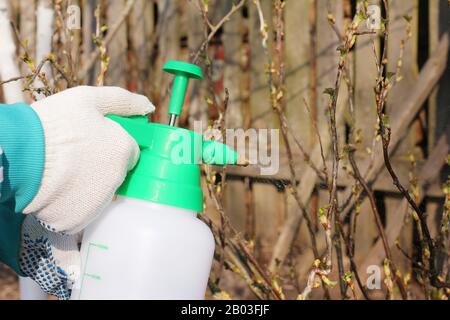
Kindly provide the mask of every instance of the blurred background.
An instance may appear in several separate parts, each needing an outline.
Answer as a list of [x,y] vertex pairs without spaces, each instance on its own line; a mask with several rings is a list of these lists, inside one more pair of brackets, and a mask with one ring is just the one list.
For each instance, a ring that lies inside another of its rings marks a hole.
[[[7,103],[18,99],[31,102],[69,87],[83,84],[120,86],[147,96],[158,108],[151,120],[165,123],[172,78],[162,72],[162,65],[169,59],[189,61],[201,65],[207,78],[191,83],[179,126],[192,128],[195,120],[202,120],[204,128],[280,129],[280,170],[271,176],[260,175],[260,165],[220,168],[204,166],[205,213],[201,216],[211,227],[216,237],[217,249],[207,297],[211,299],[403,299],[448,299],[449,261],[448,215],[450,210],[448,172],[450,85],[450,69],[447,62],[450,9],[448,0],[259,0],[0,0],[0,102]],[[17,279],[6,267],[0,265],[0,299],[19,298]],[[379,5],[381,17],[379,28],[370,29],[365,21],[372,19],[369,5]],[[390,134],[387,160],[382,145],[389,130]],[[400,182],[395,186],[392,172],[385,167],[391,167]],[[435,244],[432,248],[426,236],[428,230]],[[410,199],[397,186],[403,186]]]

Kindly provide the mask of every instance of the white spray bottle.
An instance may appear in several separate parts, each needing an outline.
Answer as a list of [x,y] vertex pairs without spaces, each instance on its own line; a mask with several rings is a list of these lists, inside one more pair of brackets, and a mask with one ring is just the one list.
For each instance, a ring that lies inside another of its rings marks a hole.
[[215,247],[214,239],[211,231],[197,216],[197,212],[203,212],[203,197],[200,184],[200,162],[221,165],[237,163],[237,153],[224,144],[212,141],[203,141],[203,136],[195,132],[175,127],[176,118],[181,111],[189,78],[202,78],[201,69],[195,65],[176,61],[170,61],[165,65],[164,70],[175,75],[171,101],[169,109],[170,120],[168,125],[149,123],[146,117],[125,118],[110,116],[135,138],[141,149],[140,160],[118,191],[118,198],[84,232],[81,250],[82,266],[81,274],[72,291],[72,299],[204,299]]

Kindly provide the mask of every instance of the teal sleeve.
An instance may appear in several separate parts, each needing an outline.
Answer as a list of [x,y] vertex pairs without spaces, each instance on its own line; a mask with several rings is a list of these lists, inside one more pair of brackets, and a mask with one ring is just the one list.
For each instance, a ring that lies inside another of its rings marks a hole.
[[22,210],[33,200],[39,189],[43,172],[45,156],[44,133],[40,119],[31,107],[25,104],[0,105],[0,146],[2,150],[0,154],[0,205],[0,260],[20,274],[19,259],[21,240],[21,230],[23,219]]

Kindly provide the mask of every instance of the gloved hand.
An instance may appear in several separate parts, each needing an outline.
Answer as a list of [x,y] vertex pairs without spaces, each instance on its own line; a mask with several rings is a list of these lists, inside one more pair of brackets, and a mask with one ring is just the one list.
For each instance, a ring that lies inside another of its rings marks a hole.
[[32,278],[47,292],[63,299],[69,298],[70,286],[80,273],[80,258],[77,244],[78,238],[77,233],[87,226],[112,200],[114,193],[124,180],[127,172],[132,169],[138,160],[139,149],[135,141],[117,124],[103,116],[109,114],[128,116],[148,114],[154,110],[154,106],[146,97],[131,93],[123,89],[111,87],[92,87],[80,86],[62,92],[34,103],[32,107],[40,119],[44,131],[45,141],[45,162],[42,180],[38,193],[22,213],[27,214],[22,229],[22,248],[20,264],[23,273]]

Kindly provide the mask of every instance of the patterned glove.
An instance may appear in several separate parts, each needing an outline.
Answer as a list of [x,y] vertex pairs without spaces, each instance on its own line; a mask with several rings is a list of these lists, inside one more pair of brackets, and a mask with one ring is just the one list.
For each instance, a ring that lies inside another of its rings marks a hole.
[[56,296],[62,300],[66,300],[70,298],[71,286],[80,274],[80,266],[81,264],[78,245],[79,235],[65,235],[49,231],[43,227],[39,221],[32,215],[27,215],[22,226],[22,246],[20,256],[20,266],[23,273],[33,279],[47,293]]

